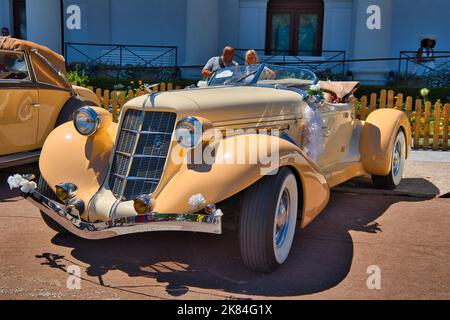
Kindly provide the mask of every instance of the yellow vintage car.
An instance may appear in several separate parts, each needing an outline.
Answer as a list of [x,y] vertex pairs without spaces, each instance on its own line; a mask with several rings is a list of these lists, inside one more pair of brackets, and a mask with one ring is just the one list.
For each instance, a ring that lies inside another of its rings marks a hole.
[[76,111],[73,123],[62,124],[49,135],[43,147],[40,162],[41,179],[37,185],[25,180],[23,195],[41,210],[45,222],[53,229],[89,239],[103,239],[127,234],[154,231],[186,231],[222,234],[222,220],[237,213],[226,210],[228,199],[241,198],[239,241],[243,263],[249,268],[261,272],[271,272],[288,259],[296,230],[306,227],[327,206],[331,188],[354,177],[369,174],[378,187],[392,189],[400,183],[405,162],[410,151],[411,129],[407,118],[401,111],[390,109],[376,110],[363,122],[355,118],[355,106],[347,101],[358,86],[354,83],[318,82],[314,73],[301,69],[277,66],[253,65],[232,67],[218,71],[209,81],[206,87],[159,93],[155,92],[131,100],[124,107],[118,124],[112,122],[109,112],[100,108],[85,106]]
[[100,106],[100,102],[94,93],[84,88],[70,85],[67,80],[66,75],[65,62],[63,57],[47,48],[34,43],[7,37],[0,37],[0,169],[37,161],[41,149],[48,134],[56,127],[72,119],[72,113],[83,105]]

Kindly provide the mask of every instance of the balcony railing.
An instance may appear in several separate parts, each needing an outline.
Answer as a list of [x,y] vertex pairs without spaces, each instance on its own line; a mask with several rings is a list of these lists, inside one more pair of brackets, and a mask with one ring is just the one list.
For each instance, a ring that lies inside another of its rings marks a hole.
[[[346,51],[342,50],[323,50],[319,53],[315,52],[301,52],[303,55],[292,55],[290,51],[278,51],[269,53],[264,49],[254,49],[258,54],[261,63],[298,66],[304,68],[310,69],[311,71],[319,73],[326,70],[344,74],[346,71]],[[244,64],[245,62],[245,54],[250,49],[235,49],[236,54],[235,59],[237,63]]]
[[439,75],[443,75],[448,76],[450,73],[450,51],[434,51],[434,67],[429,66],[426,62],[422,62],[418,61],[417,56],[417,51],[400,51],[399,68],[399,74],[415,74],[421,76]]
[[101,64],[107,65],[111,67],[123,68],[129,66],[135,66],[147,68],[162,67],[176,67],[178,50],[177,46],[155,46],[133,45],[99,44],[73,43],[65,43],[65,56],[68,65],[79,63],[89,66]]

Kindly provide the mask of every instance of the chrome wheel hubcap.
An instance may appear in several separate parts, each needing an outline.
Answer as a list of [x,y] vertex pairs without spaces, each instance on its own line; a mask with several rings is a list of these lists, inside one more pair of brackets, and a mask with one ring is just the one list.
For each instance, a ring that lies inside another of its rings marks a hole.
[[402,143],[398,142],[397,143],[394,150],[393,161],[393,172],[396,177],[399,173],[401,165],[401,159],[402,153],[401,148],[401,144]]
[[282,247],[285,241],[289,225],[289,221],[290,201],[289,192],[286,190],[284,190],[277,208],[276,217],[276,244],[277,248]]

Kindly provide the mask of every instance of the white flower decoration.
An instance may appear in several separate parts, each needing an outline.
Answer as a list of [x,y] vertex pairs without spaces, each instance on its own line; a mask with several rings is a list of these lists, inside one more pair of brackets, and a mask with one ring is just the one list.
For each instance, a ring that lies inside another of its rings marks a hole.
[[23,176],[19,174],[15,174],[14,176],[10,176],[7,180],[8,183],[11,190],[18,188],[24,193],[29,193],[37,188],[37,184],[35,182],[27,180]]
[[29,180],[24,179],[20,174],[15,174],[17,175],[11,176],[9,177],[7,181],[11,190],[21,187]]
[[429,89],[425,88],[424,88],[420,90],[421,95],[425,97],[429,95],[430,91]]
[[189,205],[191,206],[193,210],[197,210],[201,208],[202,207],[206,206],[206,200],[202,194],[198,194],[190,197],[188,201]]
[[317,91],[321,90],[321,89],[320,85],[316,84],[315,85],[311,85],[310,88],[310,90]]
[[27,181],[22,185],[21,190],[24,193],[29,193],[37,188],[37,184],[33,181],[24,180]]
[[214,217],[215,217],[219,218],[217,217],[222,217],[223,215],[223,213],[221,209],[217,209],[215,212]]

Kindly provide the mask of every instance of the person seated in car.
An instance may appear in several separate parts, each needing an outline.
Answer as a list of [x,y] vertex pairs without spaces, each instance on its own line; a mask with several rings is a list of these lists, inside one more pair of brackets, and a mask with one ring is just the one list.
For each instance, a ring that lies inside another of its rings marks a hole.
[[1,30],[1,36],[4,37],[10,37],[10,33],[8,28],[6,27],[2,27]]
[[[256,51],[252,49],[247,51],[245,57],[245,64],[248,65],[252,65],[259,64],[260,60],[258,55]],[[267,67],[266,66],[260,76],[259,80],[274,80],[276,77],[276,73]]]
[[208,78],[210,78],[216,71],[233,66],[238,66],[238,63],[234,61],[234,58],[235,52],[234,48],[228,46],[223,49],[222,55],[218,57],[214,57],[209,60],[205,66],[202,71],[202,76]]

